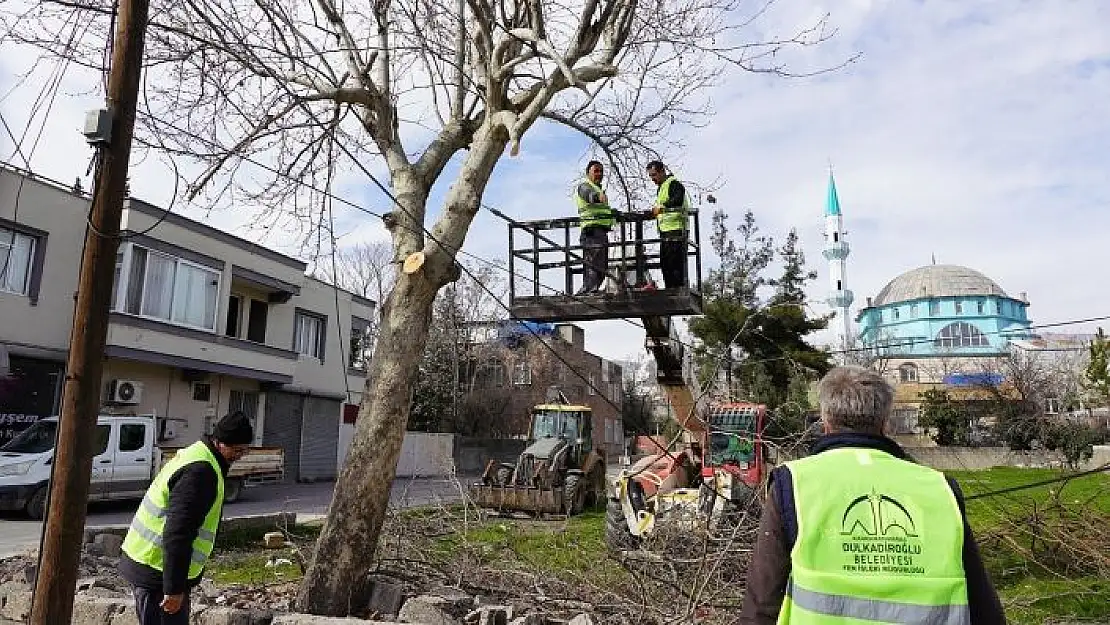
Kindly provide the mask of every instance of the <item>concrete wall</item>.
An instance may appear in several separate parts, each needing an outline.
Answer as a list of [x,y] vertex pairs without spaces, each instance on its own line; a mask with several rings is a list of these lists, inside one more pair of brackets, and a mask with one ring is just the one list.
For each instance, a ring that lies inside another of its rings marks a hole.
[[[939,470],[979,470],[1002,466],[1025,467],[1063,467],[1063,460],[1060,454],[1042,450],[1027,452],[1016,452],[1004,447],[983,447],[977,448],[955,447],[926,447],[924,448],[906,448],[907,453],[918,462]],[[1096,446],[1094,456],[1082,468],[1092,468],[1110,462],[1110,446]]]
[[480,475],[484,470],[487,463],[491,459],[501,462],[514,463],[526,447],[526,441],[515,439],[496,439],[457,437],[454,444],[453,458],[457,473],[461,475]]
[[451,475],[454,471],[453,451],[454,447],[454,435],[441,433],[406,432],[397,468],[397,476],[402,477],[421,477]]

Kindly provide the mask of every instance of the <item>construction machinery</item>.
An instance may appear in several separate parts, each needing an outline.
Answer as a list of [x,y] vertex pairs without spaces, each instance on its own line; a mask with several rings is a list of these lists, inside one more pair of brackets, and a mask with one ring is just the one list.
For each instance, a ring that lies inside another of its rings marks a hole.
[[588,406],[571,404],[562,393],[556,390],[548,403],[535,406],[530,415],[527,446],[514,464],[489,461],[482,476],[482,483],[473,485],[470,490],[471,499],[481,507],[502,512],[527,512],[535,515],[554,514],[578,515],[586,506],[596,505],[604,500],[606,463],[603,451],[593,448],[593,410]]
[[615,551],[633,548],[662,522],[686,532],[705,530],[711,532],[721,528],[732,529],[736,523],[753,520],[761,499],[766,471],[766,449],[762,439],[766,407],[760,404],[742,403],[711,404],[695,430],[687,428],[676,443],[644,457],[620,473],[614,481],[607,509],[606,538],[608,546]]
[[[607,510],[607,538],[611,548],[631,548],[665,520],[679,520],[685,525],[737,518],[737,512],[758,504],[767,459],[761,436],[767,408],[753,404],[722,404],[699,408],[684,374],[684,350],[673,323],[674,317],[702,314],[699,211],[690,209],[686,244],[686,284],[657,289],[647,271],[661,268],[661,253],[647,250],[649,245],[661,243],[661,238],[648,239],[643,233],[651,214],[624,213],[620,218],[619,239],[610,246],[607,293],[574,296],[574,276],[583,272],[582,247],[571,245],[571,231],[579,225],[576,217],[524,222],[509,220],[509,270],[516,277],[522,264],[531,269],[531,293],[518,288],[514,280],[510,285],[510,303],[514,319],[543,322],[638,318],[646,332],[645,346],[655,359],[657,383],[664,393],[682,435],[623,470],[611,485]],[[561,270],[564,289],[562,294],[541,294],[542,276]]]

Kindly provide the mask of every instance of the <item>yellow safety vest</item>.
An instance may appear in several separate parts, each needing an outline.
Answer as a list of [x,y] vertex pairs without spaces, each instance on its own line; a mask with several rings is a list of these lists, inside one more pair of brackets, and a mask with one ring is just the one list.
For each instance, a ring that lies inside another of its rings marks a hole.
[[966,625],[970,623],[966,579],[962,563],[963,521],[956,499],[942,473],[874,449],[840,448],[786,463],[791,473],[799,531],[791,554],[791,573],[778,624],[826,625],[868,622],[927,625]]
[[[590,203],[583,199],[576,191],[575,196],[581,228],[596,226],[611,228],[615,224],[614,213],[611,207],[606,203]],[[604,193],[600,186],[587,178],[582,181],[600,194]]]
[[170,495],[169,480],[179,470],[189,464],[197,462],[208,462],[217,474],[217,495],[192,545],[192,552],[188,574],[189,580],[200,576],[213,549],[222,511],[224,496],[224,476],[218,461],[212,452],[203,441],[198,441],[176,453],[159,472],[150,486],[132,522],[122,545],[122,550],[134,561],[164,572],[164,555],[162,537]]
[[[688,190],[684,195],[683,206],[676,208],[664,208],[657,216],[657,227],[660,233],[666,232],[681,231],[687,229],[687,217],[690,206]],[[659,185],[656,203],[663,207],[669,196],[670,184],[677,179],[672,174]]]

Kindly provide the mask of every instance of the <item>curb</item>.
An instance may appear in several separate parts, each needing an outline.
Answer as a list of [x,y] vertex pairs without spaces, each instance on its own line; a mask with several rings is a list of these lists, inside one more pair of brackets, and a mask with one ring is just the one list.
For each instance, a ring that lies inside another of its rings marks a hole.
[[[253,515],[247,515],[222,518],[220,525],[220,531],[251,529],[270,529],[277,527],[295,525],[298,519],[298,514],[290,512]],[[84,531],[83,544],[91,543],[97,534],[112,534],[124,537],[129,527],[128,523],[118,525],[106,525],[87,527]]]

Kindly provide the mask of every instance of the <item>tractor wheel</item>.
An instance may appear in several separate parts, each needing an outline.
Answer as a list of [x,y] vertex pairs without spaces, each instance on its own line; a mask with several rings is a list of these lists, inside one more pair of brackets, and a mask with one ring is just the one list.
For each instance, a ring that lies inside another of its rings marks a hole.
[[618,552],[633,549],[638,545],[638,539],[632,535],[628,527],[621,504],[617,499],[607,499],[605,535],[607,546],[611,552]]
[[499,467],[495,474],[495,482],[497,486],[505,486],[509,485],[512,478],[513,470],[507,467]]
[[576,474],[571,474],[566,476],[563,488],[564,490],[564,503],[568,516],[578,514],[582,512],[585,498],[585,486],[583,483],[583,476]]
[[599,465],[594,468],[591,472],[586,486],[586,490],[584,502],[587,509],[599,508],[607,499],[605,471],[603,467]]

